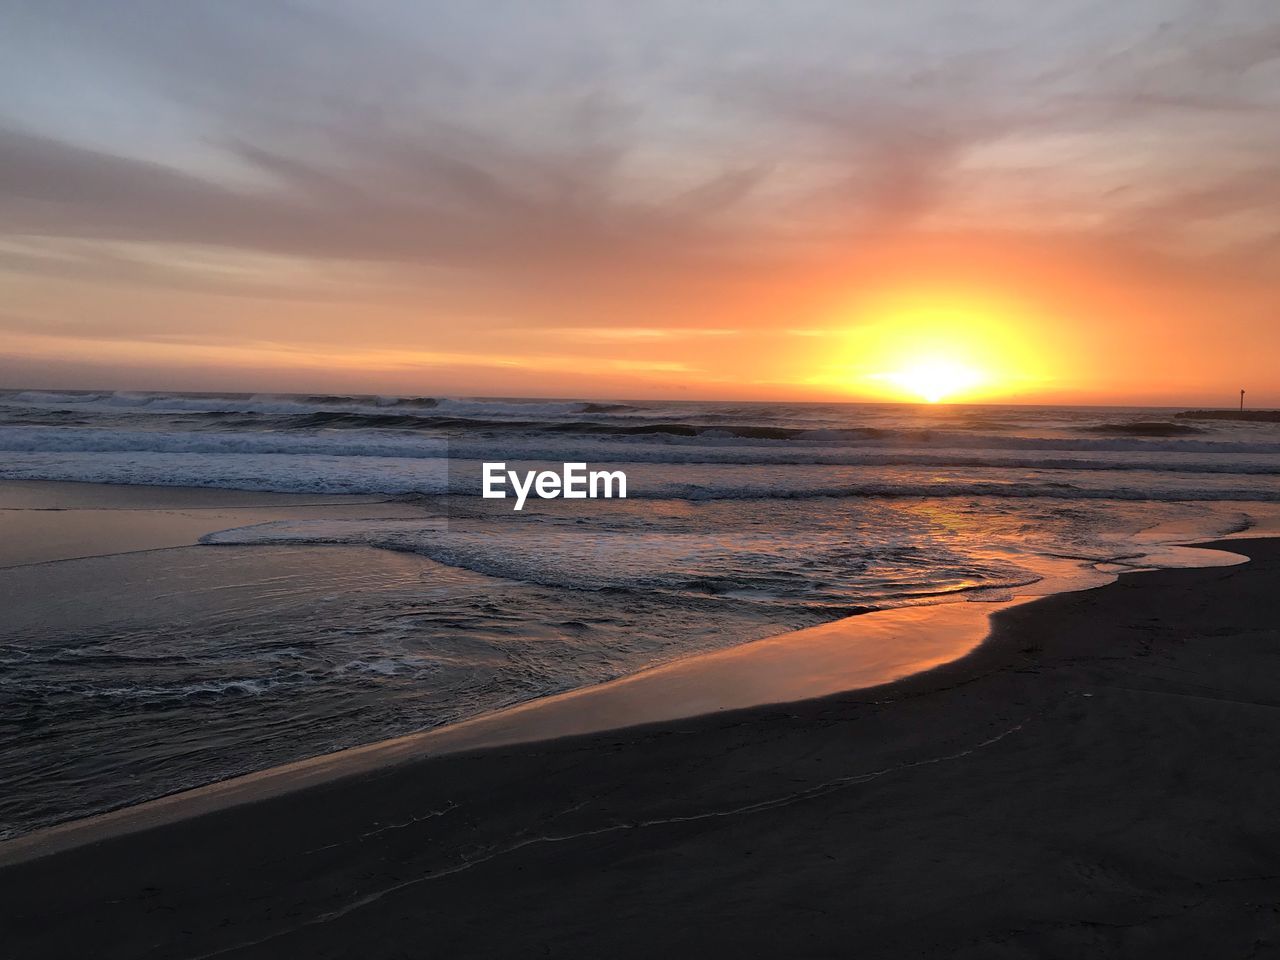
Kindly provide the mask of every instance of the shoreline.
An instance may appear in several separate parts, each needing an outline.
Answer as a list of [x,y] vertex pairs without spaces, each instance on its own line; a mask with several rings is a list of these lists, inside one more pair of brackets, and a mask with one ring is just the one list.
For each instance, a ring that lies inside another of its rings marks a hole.
[[[608,681],[536,698],[448,724],[269,767],[36,830],[0,842],[0,867],[15,865],[78,847],[289,793],[390,766],[458,753],[587,735],[882,688],[974,655],[988,638],[993,614],[1037,599],[1022,597],[998,602],[956,602],[874,611],[709,652],[691,654]],[[894,643],[889,655],[877,657],[870,651]]]
[[749,955],[832,955],[856,941],[865,956],[1237,956],[1274,941],[1280,832],[1272,815],[1280,787],[1266,746],[1280,731],[1275,585],[1280,576],[1280,540],[1236,539],[1205,544],[1245,552],[1254,562],[1233,567],[1136,572],[1098,589],[1047,597],[999,612],[990,638],[968,657],[885,686],[820,699],[400,763],[2,869],[0,886],[13,915],[11,942],[22,957],[77,955],[92,946],[101,956],[396,956],[416,942],[447,955],[500,956],[543,949],[569,956],[651,956],[655,950],[732,948]]
[[[959,593],[941,602],[878,610],[715,650],[690,653],[607,681],[534,698],[443,725],[273,765],[37,829],[0,842],[0,866],[20,863],[81,845],[276,796],[383,767],[465,751],[609,731],[884,687],[979,654],[993,628],[994,614],[1041,597],[1110,583],[1125,571],[1112,569],[1069,580],[1048,574],[1035,586],[1009,591],[1004,599],[981,599]],[[46,522],[52,514],[95,512],[152,513],[171,526],[174,513],[198,511],[197,530],[206,530],[210,523],[291,516],[330,516],[349,507],[364,512],[404,511],[395,501],[363,497],[321,497],[173,487],[111,487],[102,503],[103,485],[34,481],[0,482],[0,511],[30,511]],[[1226,565],[1246,560],[1219,547],[1212,551],[1186,545],[1162,549],[1162,560],[1186,566]],[[74,488],[71,506],[37,506],[52,493],[65,501],[68,487]],[[175,546],[198,544],[198,536]],[[179,525],[177,540],[190,533]],[[82,557],[60,557],[37,564]]]
[[231,527],[272,520],[344,517],[355,509],[363,516],[417,516],[410,506],[385,497],[264,493],[210,488],[50,481],[0,480],[0,569],[197,545],[203,535]]

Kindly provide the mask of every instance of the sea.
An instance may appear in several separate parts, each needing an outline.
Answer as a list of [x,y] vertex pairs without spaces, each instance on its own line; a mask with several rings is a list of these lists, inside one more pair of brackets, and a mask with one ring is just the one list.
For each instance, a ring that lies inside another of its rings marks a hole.
[[[1125,570],[1187,563],[1181,544],[1239,533],[1275,520],[1280,506],[1280,423],[1187,419],[1170,408],[718,402],[0,390],[0,480],[49,480],[299,494],[316,504],[350,503],[340,515],[251,522],[210,530],[198,546],[12,567],[0,571],[0,838],[288,761],[432,727],[692,655],[890,606],[987,601],[1096,585]],[[523,510],[481,496],[481,464],[499,461],[521,471],[578,462],[627,474],[627,499],[529,500]]]

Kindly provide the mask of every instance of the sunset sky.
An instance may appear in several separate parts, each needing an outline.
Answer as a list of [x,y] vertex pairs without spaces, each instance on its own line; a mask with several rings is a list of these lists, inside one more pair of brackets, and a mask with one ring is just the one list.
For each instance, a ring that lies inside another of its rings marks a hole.
[[1280,6],[1271,0],[1050,3],[643,2],[303,3],[7,2],[0,17],[0,386],[621,397],[859,399],[911,396],[919,379],[954,379],[954,398],[1029,402],[1231,404],[1242,386],[1253,406],[1280,406]]

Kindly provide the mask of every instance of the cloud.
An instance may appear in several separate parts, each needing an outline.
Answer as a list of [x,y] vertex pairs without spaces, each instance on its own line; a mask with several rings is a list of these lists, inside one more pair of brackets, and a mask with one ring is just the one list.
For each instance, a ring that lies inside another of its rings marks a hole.
[[[1191,274],[1223,287],[1265,284],[1280,249],[1280,194],[1270,171],[1280,143],[1280,13],[1264,3],[1060,4],[1031,13],[1009,3],[905,4],[873,9],[835,2],[631,5],[578,2],[457,4],[177,4],[129,0],[102,7],[56,1],[21,7],[0,46],[0,83],[10,94],[0,113],[0,270],[17,285],[22,315],[57,317],[74,308],[80,326],[221,338],[264,326],[278,338],[341,337],[342,325],[390,345],[420,339],[450,355],[483,351],[479,337],[514,328],[577,341],[599,357],[641,343],[676,343],[691,350],[726,331],[818,331],[841,291],[944,265],[958,276],[987,255],[993,276],[1015,259],[1107,264],[1155,286]],[[671,364],[677,359],[610,357],[615,360]]]
[[555,327],[549,328],[539,328],[539,332],[545,335],[583,341],[594,341],[608,343],[636,341],[658,341],[733,336],[740,334],[740,330],[729,328],[693,327],[677,328],[617,327]]
[[[929,5],[877,21],[829,4],[788,19],[764,6],[734,31],[743,55],[716,50],[723,19],[704,14],[673,21],[672,7],[625,16],[634,39],[606,32],[583,4],[562,4],[563,30],[553,35],[521,13],[491,37],[495,50],[475,46],[501,19],[493,10],[444,19],[408,5],[377,17],[319,5],[272,8],[233,4],[186,9],[134,0],[131,17],[50,5],[39,18],[92,62],[111,62],[123,98],[138,87],[167,98],[190,130],[156,156],[138,156],[12,125],[0,132],[0,209],[10,234],[219,245],[286,256],[458,266],[520,275],[604,266],[624,275],[648,265],[697,269],[737,257],[775,256],[800,227],[869,233],[922,228],[949,211],[984,171],[966,166],[974,151],[1012,136],[1046,139],[1092,127],[1126,151],[1149,134],[1176,139],[1171,116],[1214,114],[1214,140],[1234,141],[1261,165],[1276,138],[1259,139],[1259,116],[1277,112],[1276,96],[1243,75],[1275,59],[1280,26],[1259,7],[1252,23],[1218,23],[1191,8],[1179,18],[1155,8],[1124,23],[1128,44],[1067,45],[1040,32],[1033,17],[1019,35],[992,4],[954,27],[958,39],[916,49],[941,14]],[[682,29],[676,52],[664,57],[639,52],[673,28]],[[1110,25],[1058,16],[1064,27],[1100,41]],[[1049,194],[1074,171],[1052,168],[1052,155],[1037,174]],[[1203,185],[1173,178],[1164,186],[1179,199],[1204,193]],[[575,52],[553,67],[539,57],[569,50]],[[1098,197],[1103,218],[1127,219]],[[1120,175],[1109,187],[1114,198],[1128,186]],[[603,46],[591,57],[578,45],[593,40]],[[1143,151],[1158,158],[1159,140]],[[809,46],[787,46],[799,34]]]

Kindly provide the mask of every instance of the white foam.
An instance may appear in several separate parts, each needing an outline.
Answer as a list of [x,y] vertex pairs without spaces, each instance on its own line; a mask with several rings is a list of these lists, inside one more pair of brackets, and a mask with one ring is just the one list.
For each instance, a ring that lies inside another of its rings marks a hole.
[[0,426],[0,450],[16,452],[102,453],[115,452],[312,455],[352,457],[427,458],[450,456],[459,460],[607,461],[616,463],[751,464],[1013,468],[1069,470],[1280,475],[1280,454],[1266,456],[1230,449],[1209,455],[1182,451],[1161,451],[1073,453],[1065,440],[1048,456],[1040,450],[1019,451],[960,448],[848,444],[827,448],[777,441],[762,443],[706,438],[679,438],[679,442],[647,437],[603,438],[583,436],[498,436],[488,439],[455,438],[413,431],[337,430],[280,431],[260,430],[136,430],[83,427]]

